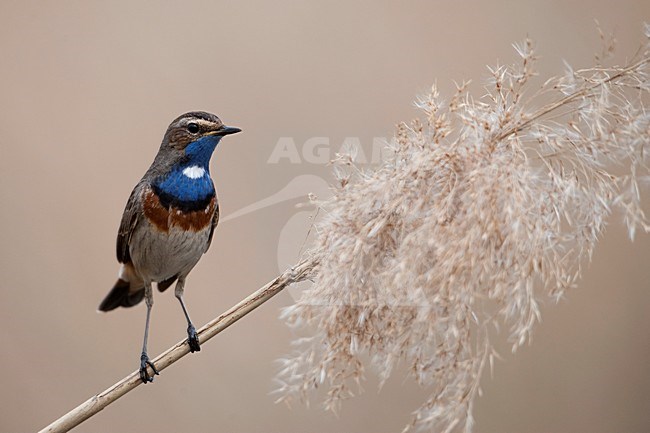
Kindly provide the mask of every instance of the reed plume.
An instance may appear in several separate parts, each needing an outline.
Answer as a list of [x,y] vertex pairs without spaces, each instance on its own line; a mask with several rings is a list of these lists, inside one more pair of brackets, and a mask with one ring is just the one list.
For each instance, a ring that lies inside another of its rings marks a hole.
[[559,300],[578,280],[613,212],[621,212],[632,239],[637,231],[650,232],[650,224],[641,207],[640,184],[649,180],[650,116],[645,108],[650,90],[650,26],[645,26],[646,41],[635,57],[624,66],[606,66],[614,45],[603,33],[604,48],[589,69],[571,69],[539,86],[534,67],[538,56],[530,39],[514,46],[519,59],[515,65],[490,67],[485,97],[473,98],[464,82],[446,102],[436,86],[417,102],[424,118],[398,126],[393,143],[388,144],[390,156],[377,169],[363,169],[354,163],[354,150],[336,156],[334,171],[337,179],[332,198],[319,203],[321,211],[308,259],[315,265],[310,277],[312,284],[302,292],[295,304],[285,309],[281,318],[307,336],[294,341],[294,352],[284,358],[277,378],[279,401],[307,400],[311,391],[320,386],[328,390],[323,406],[336,411],[342,400],[358,393],[367,366],[376,371],[383,384],[400,362],[408,366],[412,378],[431,392],[406,427],[435,431],[473,430],[472,410],[483,371],[494,360],[495,329],[506,329],[513,351],[528,341],[540,317],[539,299],[549,297]]

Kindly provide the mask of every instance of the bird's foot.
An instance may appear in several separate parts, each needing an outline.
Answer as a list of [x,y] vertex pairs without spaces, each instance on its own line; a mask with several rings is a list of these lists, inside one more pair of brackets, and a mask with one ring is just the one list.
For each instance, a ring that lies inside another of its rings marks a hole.
[[[149,382],[153,382],[154,376],[155,375],[159,375],[159,373],[152,362],[150,360],[146,352],[142,352],[140,366],[139,375],[140,373],[140,378],[145,385]],[[150,376],[147,367],[150,367],[154,374]]]
[[191,323],[188,327],[187,331],[188,337],[188,343],[190,348],[190,352],[200,351],[200,345],[198,335],[195,328]]

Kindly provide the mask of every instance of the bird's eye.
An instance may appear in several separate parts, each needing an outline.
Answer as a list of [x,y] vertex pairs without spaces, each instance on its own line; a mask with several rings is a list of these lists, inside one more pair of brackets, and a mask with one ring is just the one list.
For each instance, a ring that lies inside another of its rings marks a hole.
[[187,129],[190,133],[194,134],[198,133],[200,129],[198,125],[195,123],[190,123],[187,125]]

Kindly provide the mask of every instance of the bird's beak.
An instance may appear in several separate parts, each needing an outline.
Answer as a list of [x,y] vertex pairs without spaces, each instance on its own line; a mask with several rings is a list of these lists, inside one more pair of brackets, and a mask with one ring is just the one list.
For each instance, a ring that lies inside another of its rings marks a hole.
[[241,132],[241,128],[223,126],[221,129],[212,132],[210,135],[224,136]]

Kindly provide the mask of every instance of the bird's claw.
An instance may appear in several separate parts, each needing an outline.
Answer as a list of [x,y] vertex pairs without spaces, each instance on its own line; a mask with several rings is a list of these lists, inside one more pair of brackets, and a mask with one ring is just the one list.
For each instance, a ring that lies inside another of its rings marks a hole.
[[[159,375],[159,373],[152,362],[150,360],[146,352],[143,352],[141,356],[140,371],[139,369],[140,378],[144,384],[146,384],[153,381],[155,375]],[[147,367],[150,367],[154,374],[150,376]]]
[[191,323],[188,327],[187,331],[188,337],[188,345],[189,343],[190,352],[200,351],[200,345],[198,335],[195,328]]

